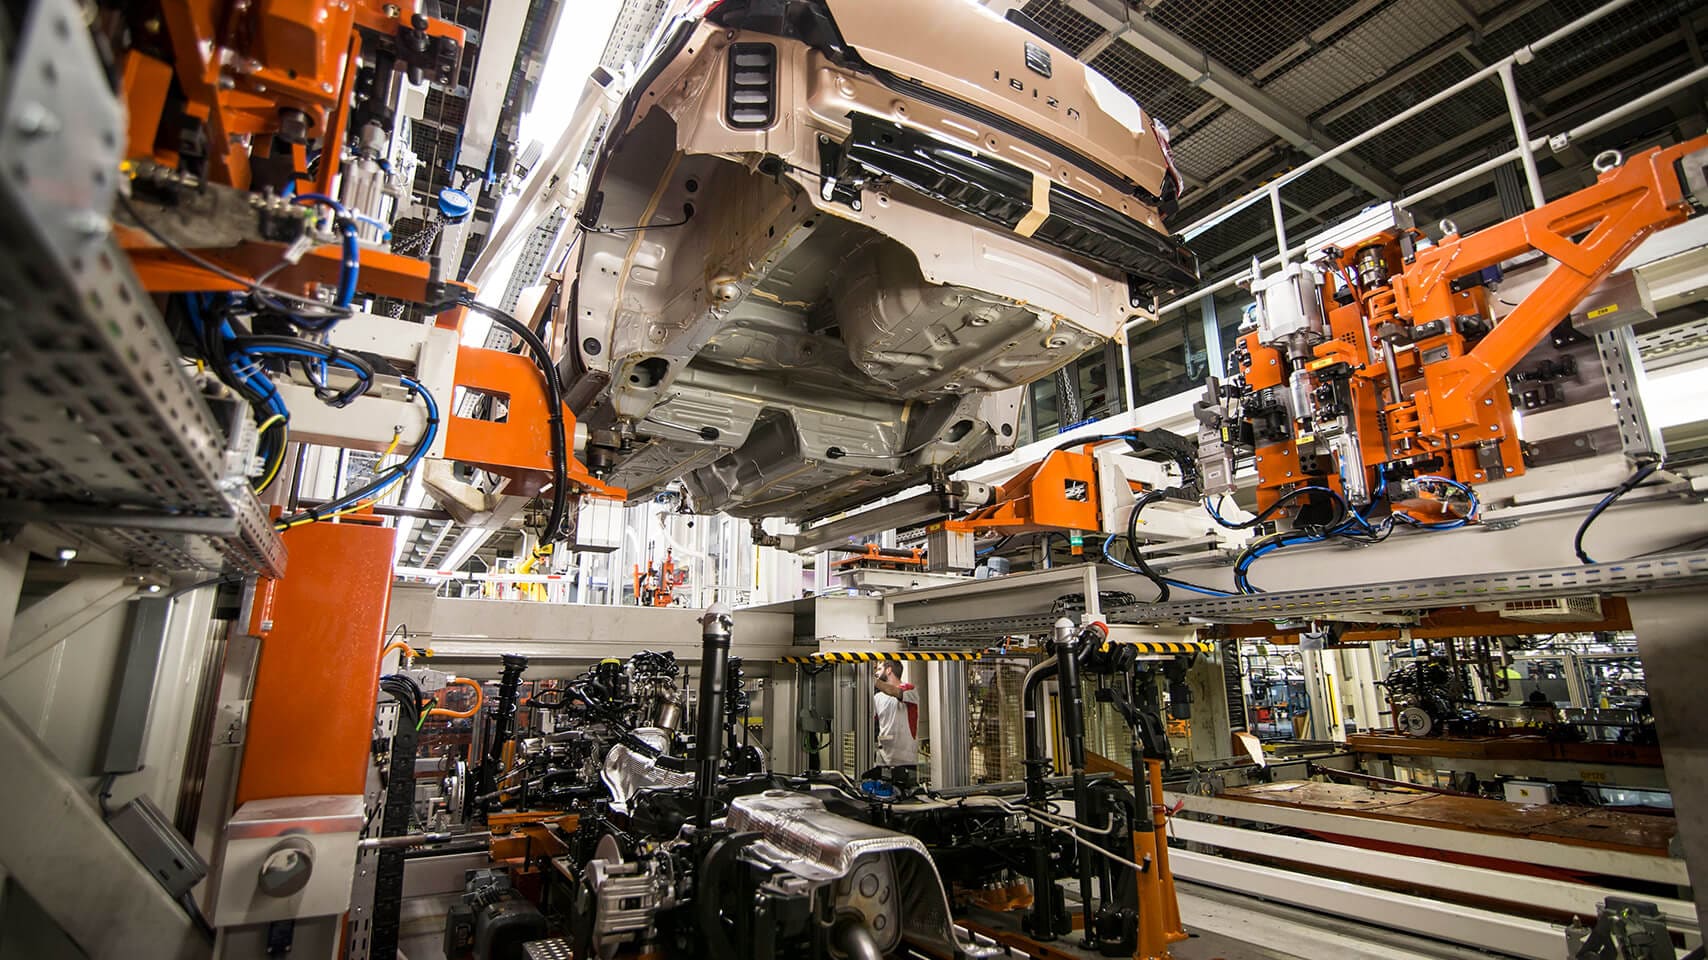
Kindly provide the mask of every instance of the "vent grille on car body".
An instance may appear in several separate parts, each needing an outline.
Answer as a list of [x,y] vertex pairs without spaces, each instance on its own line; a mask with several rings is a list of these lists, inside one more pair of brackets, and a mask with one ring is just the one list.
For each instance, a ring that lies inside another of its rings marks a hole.
[[739,129],[758,129],[770,127],[776,120],[777,51],[774,45],[766,43],[737,43],[730,47],[728,55],[728,76],[726,99],[726,116],[731,127]]

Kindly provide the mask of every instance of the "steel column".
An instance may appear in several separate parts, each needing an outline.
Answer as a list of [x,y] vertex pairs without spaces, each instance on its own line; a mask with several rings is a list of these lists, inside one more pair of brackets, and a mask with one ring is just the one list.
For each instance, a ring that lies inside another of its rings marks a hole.
[[0,703],[0,768],[5,770],[8,796],[6,829],[0,831],[0,869],[16,880],[67,935],[89,956],[173,960],[208,957],[210,951],[189,918],[106,825],[90,795],[60,767],[8,706]]
[[1130,412],[1137,408],[1135,392],[1135,385],[1132,368],[1133,363],[1131,337],[1128,326],[1124,325],[1115,333],[1120,347],[1118,352],[1122,360],[1122,380],[1124,391],[1124,401],[1123,410]]
[[0,651],[6,649],[3,645],[12,632],[25,573],[29,559],[29,549],[13,544],[0,544]]
[[119,672],[100,771],[109,774],[126,774],[140,769],[158,672],[167,641],[173,603],[169,598],[152,597],[136,601],[131,611],[123,654],[124,662]]
[[967,785],[970,781],[969,754],[966,749],[969,727],[966,664],[962,662],[946,661],[922,664],[930,677],[929,690],[930,709],[927,717],[931,736],[932,786],[936,788]]
[[1500,64],[1499,74],[1516,140],[1517,146],[1531,197],[1533,209],[1544,205],[1546,200],[1518,93],[1514,76],[1514,68],[1511,60]]
[[1204,332],[1205,351],[1208,369],[1218,377],[1226,376],[1225,358],[1215,307],[1213,295],[1203,295],[1199,301],[1201,316]]
[[1699,588],[1632,595],[1627,601],[1646,677],[1678,824],[1678,836],[1693,883],[1698,917],[1708,916],[1708,749],[1708,716],[1700,708],[1701,691],[1708,685],[1708,661],[1701,654],[1702,622],[1708,591]]

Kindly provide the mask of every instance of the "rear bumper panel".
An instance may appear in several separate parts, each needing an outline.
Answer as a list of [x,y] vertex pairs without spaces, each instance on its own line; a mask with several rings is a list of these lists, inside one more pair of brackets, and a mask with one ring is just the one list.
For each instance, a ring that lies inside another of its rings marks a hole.
[[[1037,207],[1035,173],[879,118],[856,114],[852,118],[852,132],[842,147],[841,181],[879,176],[898,182],[951,206],[1015,231]],[[1134,291],[1143,297],[1175,295],[1191,288],[1198,280],[1197,259],[1190,249],[1146,225],[1051,182],[1048,187],[1047,216],[1028,225],[1031,239],[1123,271],[1130,278]]]

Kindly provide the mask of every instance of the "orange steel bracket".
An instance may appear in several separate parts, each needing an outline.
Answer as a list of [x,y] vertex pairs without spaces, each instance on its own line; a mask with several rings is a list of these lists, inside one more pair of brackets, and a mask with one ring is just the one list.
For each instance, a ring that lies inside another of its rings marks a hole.
[[1085,450],[1060,449],[1051,452],[996,488],[993,502],[961,519],[945,521],[944,528],[958,532],[975,532],[991,530],[1012,533],[1099,529],[1095,458]]
[[[250,187],[250,138],[278,132],[282,108],[299,111],[308,119],[308,134],[324,143],[320,184],[324,193],[337,169],[361,43],[358,27],[389,36],[404,27],[404,7],[416,6],[371,0],[287,0],[234,4],[218,0],[175,0],[159,5],[172,45],[174,75],[185,100],[184,111],[207,124],[210,180],[242,189]],[[453,38],[461,48],[466,40],[462,27],[429,17],[425,29],[429,36]],[[160,110],[149,110],[127,90],[127,107],[134,123],[140,113],[158,119]]]
[[1535,249],[1558,262],[1551,273],[1468,353],[1423,367],[1428,390],[1414,394],[1422,432],[1437,435],[1475,427],[1480,419],[1481,398],[1503,387],[1504,376],[1557,326],[1579,302],[1653,232],[1685,221],[1692,211],[1674,164],[1688,155],[1708,148],[1708,135],[1670,147],[1649,150],[1602,174],[1597,183],[1521,216],[1466,237],[1450,236],[1434,247],[1420,252],[1405,274],[1402,295],[1409,303],[1413,323],[1453,316],[1451,281]]
[[155,143],[160,122],[171,86],[173,73],[171,65],[133,50],[125,54],[122,72],[122,87],[128,115],[126,158],[155,157]]
[[[157,293],[245,290],[245,286],[197,265],[163,247],[141,230],[117,223],[116,232],[120,245],[129,255],[145,289]],[[357,288],[363,293],[416,302],[427,302],[431,267],[426,261],[384,251],[363,249]],[[305,292],[310,284],[335,285],[341,273],[341,252],[335,243],[312,248],[298,263],[281,268],[270,275],[267,285],[291,292]],[[254,277],[275,267],[283,257],[284,245],[266,241],[247,241],[230,248],[192,249],[197,255],[242,276]],[[466,284],[449,283],[452,294],[473,293]]]
[[[450,413],[447,417],[443,459],[465,462],[516,481],[506,492],[513,495],[535,495],[551,484],[551,438],[543,374],[529,356],[463,345],[457,352],[456,385],[476,392],[506,397],[509,411],[505,422],[474,419]],[[627,491],[606,485],[591,474],[574,456],[567,454],[569,483],[588,494],[606,499],[625,500]],[[563,408],[565,439],[573,437],[576,420],[571,410]]]

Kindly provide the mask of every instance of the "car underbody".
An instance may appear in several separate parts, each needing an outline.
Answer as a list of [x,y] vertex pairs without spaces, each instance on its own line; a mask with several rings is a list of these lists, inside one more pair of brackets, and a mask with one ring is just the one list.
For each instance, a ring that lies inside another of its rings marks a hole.
[[[1154,195],[1081,155],[1069,161],[1039,151],[1035,129],[907,86],[840,46],[683,21],[646,66],[596,159],[565,314],[569,403],[590,432],[590,466],[634,497],[650,496],[680,477],[697,510],[751,517],[815,518],[928,481],[1006,451],[1017,442],[1022,388],[1117,335],[1124,321],[1193,277],[1191,255],[1164,235]],[[957,14],[1019,45],[1024,32],[959,2]],[[1149,140],[1150,157],[1167,156],[1159,133]]]

